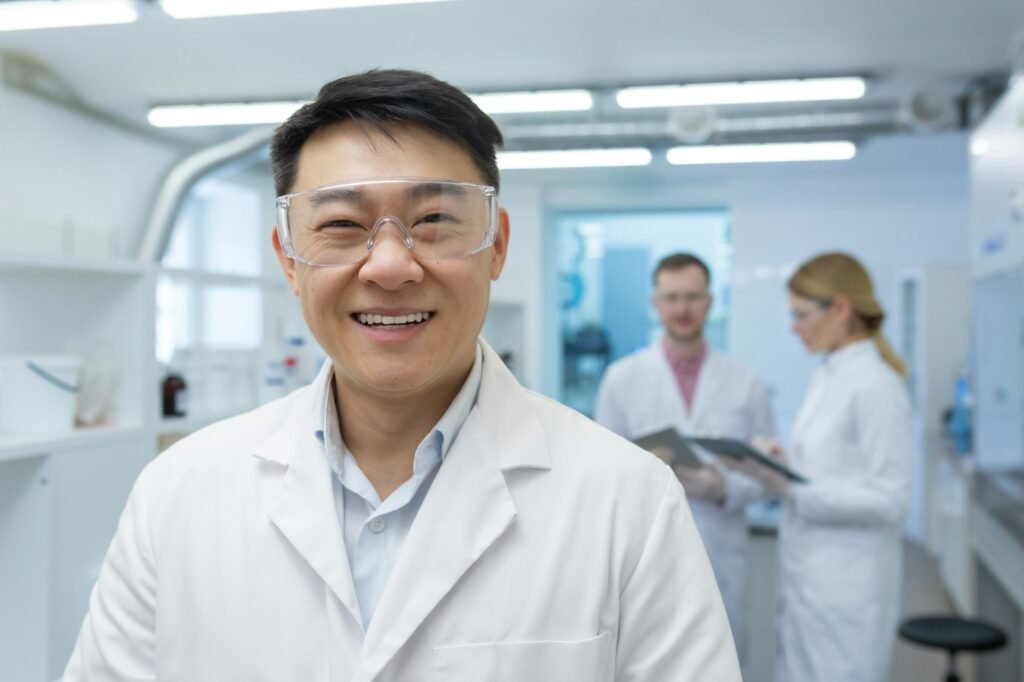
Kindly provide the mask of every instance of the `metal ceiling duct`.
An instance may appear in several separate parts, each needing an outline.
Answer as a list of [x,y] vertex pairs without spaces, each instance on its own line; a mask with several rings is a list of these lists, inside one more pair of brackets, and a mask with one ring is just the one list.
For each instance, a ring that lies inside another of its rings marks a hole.
[[[818,106],[809,110],[762,111],[754,113],[724,112],[707,108],[692,108],[672,110],[666,115],[629,118],[592,115],[585,119],[543,121],[539,122],[499,121],[509,150],[536,148],[576,148],[590,146],[627,146],[636,145],[663,146],[704,143],[797,141],[835,137],[858,137],[904,131],[908,129],[905,107],[900,103],[877,103],[866,106],[826,107]],[[952,125],[952,119],[944,119],[944,126]]]

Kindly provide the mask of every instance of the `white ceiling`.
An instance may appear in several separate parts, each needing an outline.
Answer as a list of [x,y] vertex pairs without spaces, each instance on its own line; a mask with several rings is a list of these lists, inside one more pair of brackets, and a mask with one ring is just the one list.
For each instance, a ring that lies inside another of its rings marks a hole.
[[0,48],[29,54],[47,64],[86,101],[105,110],[141,122],[148,106],[158,103],[253,100],[308,96],[328,79],[374,67],[400,67],[424,70],[472,91],[584,85],[588,86],[823,74],[869,73],[907,82],[960,82],[979,73],[1009,70],[1011,42],[1024,28],[1024,0],[721,0],[699,3],[689,0],[454,0],[439,3],[184,21],[169,18],[154,6],[146,6],[140,21],[132,25],[0,33]]

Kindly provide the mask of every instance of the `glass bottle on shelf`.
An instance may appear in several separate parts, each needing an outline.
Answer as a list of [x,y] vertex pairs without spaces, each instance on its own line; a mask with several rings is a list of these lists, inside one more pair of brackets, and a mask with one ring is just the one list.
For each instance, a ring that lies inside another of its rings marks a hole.
[[170,368],[162,383],[162,414],[166,417],[184,417],[186,413],[187,384],[183,376]]

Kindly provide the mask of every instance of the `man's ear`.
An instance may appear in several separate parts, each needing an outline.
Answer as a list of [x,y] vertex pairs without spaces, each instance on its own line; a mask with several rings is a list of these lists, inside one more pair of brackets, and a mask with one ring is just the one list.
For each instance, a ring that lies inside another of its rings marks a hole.
[[510,236],[510,221],[508,213],[506,209],[500,207],[498,218],[499,222],[497,234],[493,246],[493,256],[491,262],[491,271],[490,276],[492,281],[496,281],[499,277],[503,269],[507,256],[507,252]]
[[286,255],[280,242],[278,231],[275,226],[272,232],[272,244],[283,272],[294,294],[298,296],[298,291],[295,273],[295,261]]

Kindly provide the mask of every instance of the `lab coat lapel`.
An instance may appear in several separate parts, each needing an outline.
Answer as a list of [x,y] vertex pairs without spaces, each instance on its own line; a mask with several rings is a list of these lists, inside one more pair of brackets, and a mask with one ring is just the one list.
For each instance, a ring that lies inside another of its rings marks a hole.
[[721,357],[709,347],[699,372],[690,413],[690,427],[694,432],[703,431],[700,426],[707,422],[706,417],[709,410],[716,402],[716,398],[724,383]]
[[688,434],[692,432],[693,416],[687,408],[677,381],[671,364],[668,359],[662,340],[658,340],[650,347],[657,369],[654,376],[658,392],[663,405],[664,414],[670,415],[669,421],[677,426],[681,433]]
[[316,411],[314,386],[309,386],[295,402],[288,419],[254,455],[259,458],[288,468],[280,479],[278,495],[267,512],[271,521],[346,607],[361,628],[361,620],[346,550],[334,501],[332,473],[320,443],[316,439],[310,415]]
[[512,525],[517,512],[504,477],[504,470],[517,467],[550,468],[550,456],[543,429],[527,395],[491,349],[481,342],[484,352],[484,372],[477,403],[446,456],[410,530],[366,634],[362,665],[353,682],[369,682],[388,664],[445,597],[455,589],[460,579]]

